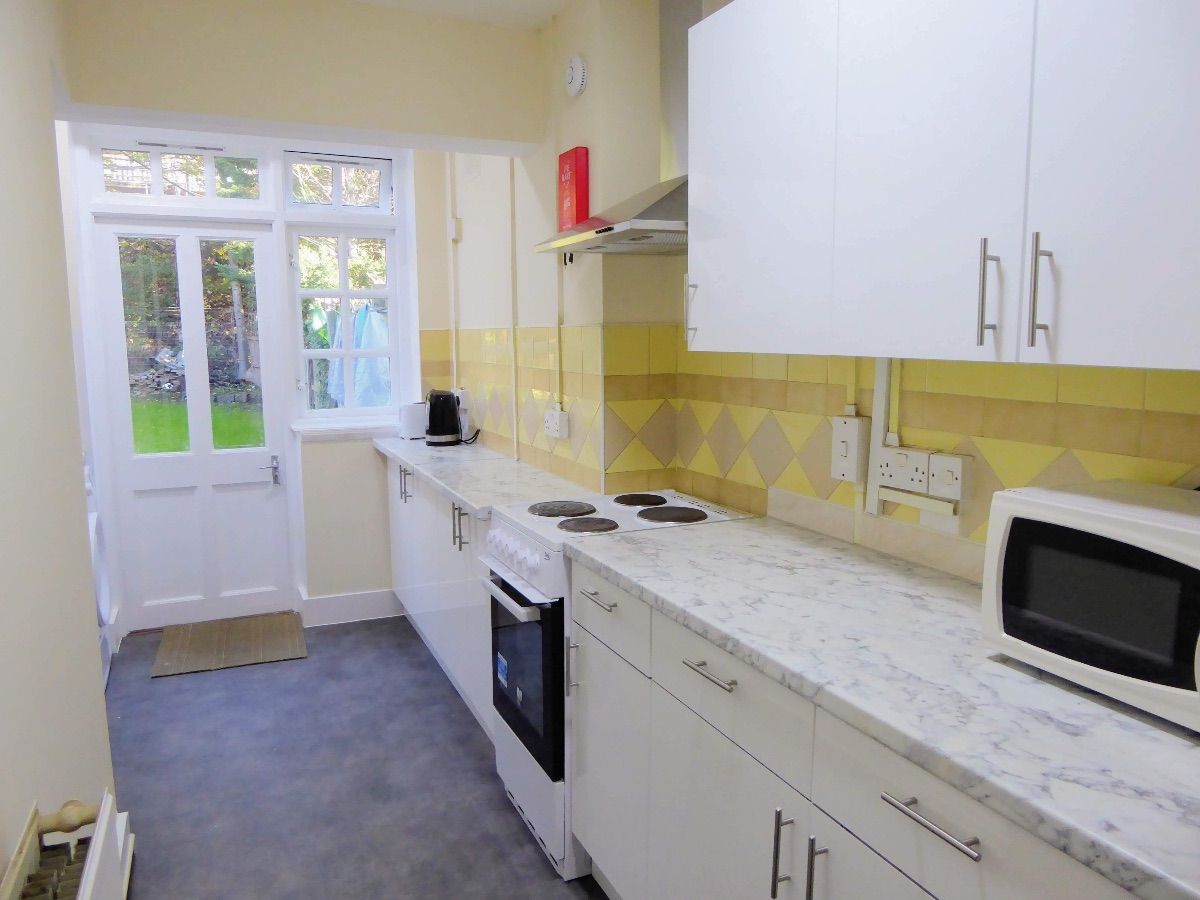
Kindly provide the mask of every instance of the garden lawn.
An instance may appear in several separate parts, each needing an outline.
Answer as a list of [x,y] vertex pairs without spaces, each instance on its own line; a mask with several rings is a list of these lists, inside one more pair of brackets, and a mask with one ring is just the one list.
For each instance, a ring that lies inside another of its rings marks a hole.
[[[181,401],[132,400],[132,405],[135,452],[139,454],[185,452],[190,448],[186,404]],[[264,432],[261,407],[256,404],[213,404],[211,405],[214,449],[228,449],[264,446]]]

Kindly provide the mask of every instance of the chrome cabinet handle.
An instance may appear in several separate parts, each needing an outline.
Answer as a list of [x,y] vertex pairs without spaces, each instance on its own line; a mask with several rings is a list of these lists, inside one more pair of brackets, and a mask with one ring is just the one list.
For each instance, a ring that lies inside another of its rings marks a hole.
[[579,649],[580,645],[579,643],[571,641],[570,636],[565,637],[566,645],[566,652],[564,658],[566,689],[565,693],[568,698],[571,694],[571,688],[580,686],[582,682],[572,681],[571,664],[571,651]]
[[817,856],[828,853],[828,848],[824,847],[818,848],[815,835],[810,835],[807,842],[806,888],[805,896],[806,900],[813,900],[815,885],[815,861]]
[[986,331],[997,331],[997,325],[993,323],[985,323],[986,314],[987,270],[989,262],[1000,263],[1000,256],[989,254],[989,239],[985,236],[981,239],[980,258],[979,281],[976,342],[979,347],[984,346]]
[[606,611],[610,613],[614,612],[617,607],[617,603],[606,603],[600,600],[598,591],[586,589],[581,589],[580,593],[587,598]]
[[457,504],[452,504],[451,522],[452,524],[452,545],[457,546],[458,538],[459,519],[457,515],[458,509]]
[[694,295],[694,291],[698,289],[698,284],[690,283],[690,275],[685,275],[685,319],[684,323],[685,327],[685,344],[690,346],[691,339],[697,330],[696,328],[690,326],[690,311],[692,300]]
[[778,888],[780,884],[792,880],[789,874],[780,875],[781,838],[782,828],[794,824],[794,818],[783,819],[783,808],[776,808],[774,816],[774,825],[772,863],[770,897],[774,900],[778,899]]
[[684,665],[702,676],[728,693],[732,693],[738,683],[736,679],[732,679],[725,681],[717,677],[707,670],[707,662],[703,660],[701,661],[693,661],[685,658],[682,661]]
[[407,481],[409,476],[414,473],[406,469],[402,468],[401,470],[402,478],[402,499],[406,504],[412,497],[412,493],[408,490]]
[[1028,345],[1031,349],[1036,346],[1037,334],[1039,330],[1049,333],[1049,326],[1038,322],[1038,312],[1040,281],[1040,263],[1042,257],[1053,258],[1053,252],[1041,249],[1041,232],[1034,232],[1031,259],[1031,281],[1028,338]]
[[899,800],[886,792],[882,792],[881,799],[962,853],[974,862],[980,862],[981,854],[974,849],[980,845],[980,838],[974,837],[964,840],[958,839],[918,813],[912,807],[917,805],[918,801],[916,797],[911,797],[904,800]]
[[462,522],[463,518],[469,515],[463,508],[456,506],[457,528],[457,546],[459,551],[462,552],[464,546],[470,545],[470,542],[465,539]]

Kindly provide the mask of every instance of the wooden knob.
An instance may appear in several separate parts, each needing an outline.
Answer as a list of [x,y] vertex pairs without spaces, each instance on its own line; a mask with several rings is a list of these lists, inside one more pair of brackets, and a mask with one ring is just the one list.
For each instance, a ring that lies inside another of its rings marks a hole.
[[70,800],[63,804],[58,812],[38,817],[37,826],[40,835],[55,832],[71,833],[86,825],[95,823],[99,812],[99,806],[94,804],[88,805],[79,800]]

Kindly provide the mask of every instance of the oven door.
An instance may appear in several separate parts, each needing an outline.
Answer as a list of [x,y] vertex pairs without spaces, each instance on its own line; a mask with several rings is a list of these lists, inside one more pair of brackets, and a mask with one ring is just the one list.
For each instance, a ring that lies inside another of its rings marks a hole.
[[562,780],[564,764],[564,645],[563,603],[560,599],[536,605],[502,576],[492,572],[484,584],[491,596],[493,704],[496,710],[553,782]]

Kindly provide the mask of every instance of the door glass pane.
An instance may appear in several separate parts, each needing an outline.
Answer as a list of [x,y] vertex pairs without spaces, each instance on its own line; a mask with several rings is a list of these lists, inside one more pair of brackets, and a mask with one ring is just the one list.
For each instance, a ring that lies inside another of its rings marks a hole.
[[175,239],[166,238],[143,238],[123,237],[118,240],[134,445],[135,454],[186,452],[190,446]]
[[168,196],[205,196],[205,162],[203,156],[164,153],[161,157],[163,184],[163,193]]
[[367,238],[349,238],[349,288],[356,290],[385,290],[387,285],[386,243],[385,239]]
[[327,359],[308,359],[306,363],[309,399],[309,409],[334,409],[343,405],[331,394],[331,389],[341,397],[341,361],[337,360],[337,384],[331,387],[330,380],[333,360]]
[[254,243],[250,241],[201,240],[200,244],[213,437],[213,445],[216,450],[265,446],[261,389],[262,373],[260,361],[255,274]]
[[305,349],[328,349],[341,346],[339,323],[341,310],[341,300],[337,297],[302,298],[303,334]]
[[151,175],[150,154],[146,152],[123,151],[106,149],[101,151],[106,192],[149,195],[151,191]]
[[239,158],[216,156],[215,161],[216,185],[217,196],[221,198],[244,199],[259,199],[260,195],[258,172],[258,160],[254,158]]
[[342,166],[342,202],[344,206],[365,207],[378,207],[380,196],[380,171],[371,167]]
[[339,287],[338,241],[337,237],[311,236],[300,236],[298,240],[298,263],[300,272],[301,288],[334,289]]
[[331,205],[333,201],[333,171],[331,166],[327,165],[304,163],[293,163],[292,168],[292,191],[293,199],[295,203]]
[[391,399],[390,360],[386,357],[358,358],[354,360],[355,369],[354,378],[354,405],[358,407],[377,407],[390,405]]

